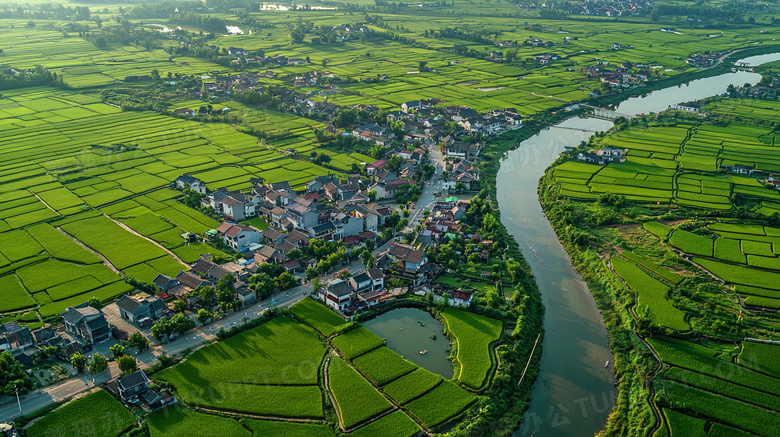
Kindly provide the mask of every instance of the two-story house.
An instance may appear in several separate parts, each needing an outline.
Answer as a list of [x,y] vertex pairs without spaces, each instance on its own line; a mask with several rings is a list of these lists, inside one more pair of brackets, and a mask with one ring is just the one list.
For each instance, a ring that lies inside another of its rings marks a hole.
[[163,315],[163,311],[166,307],[165,303],[158,297],[154,297],[138,299],[128,295],[123,295],[116,303],[122,318],[131,322],[137,323],[141,320],[148,318],[156,319]]
[[109,326],[102,312],[84,303],[75,307],[68,307],[61,315],[63,319],[66,331],[78,338],[85,343],[90,344],[96,343],[107,340],[110,336],[110,331]]

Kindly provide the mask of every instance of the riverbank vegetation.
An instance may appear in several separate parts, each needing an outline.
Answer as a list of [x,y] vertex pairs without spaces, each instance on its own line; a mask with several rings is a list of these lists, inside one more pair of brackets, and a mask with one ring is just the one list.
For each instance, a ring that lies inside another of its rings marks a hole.
[[[780,308],[780,266],[775,244],[779,234],[775,212],[780,204],[780,197],[770,182],[779,168],[772,152],[776,133],[759,110],[757,119],[749,118],[750,108],[764,105],[760,99],[747,102],[747,110],[738,109],[744,100],[723,99],[706,104],[711,113],[703,117],[675,111],[624,121],[607,134],[594,136],[589,143],[563,155],[548,171],[538,187],[545,211],[601,307],[610,332],[621,398],[605,432],[610,435],[679,435],[701,430],[720,435],[750,434],[772,436],[780,404],[775,395],[780,387],[779,375],[771,370],[780,346],[769,343],[752,343],[750,339],[780,340],[775,310]],[[592,150],[604,150],[619,149],[622,158],[602,165],[577,161]]]

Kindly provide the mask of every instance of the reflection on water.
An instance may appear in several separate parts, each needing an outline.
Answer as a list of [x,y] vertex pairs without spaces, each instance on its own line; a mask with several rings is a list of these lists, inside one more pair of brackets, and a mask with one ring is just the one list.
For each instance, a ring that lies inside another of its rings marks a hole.
[[[385,339],[388,347],[419,366],[448,379],[453,377],[453,365],[447,358],[450,352],[449,340],[442,333],[443,327],[440,322],[427,312],[416,308],[398,308],[390,311],[363,323],[363,326]],[[420,354],[420,351],[428,351],[424,354]],[[435,340],[430,337],[435,336]]]
[[[574,117],[566,120],[524,141],[503,159],[497,177],[497,194],[502,221],[519,244],[534,273],[545,307],[543,352],[540,372],[531,394],[532,402],[515,436],[591,436],[602,429],[616,400],[615,381],[610,369],[604,367],[606,361],[614,362],[608,347],[607,332],[595,302],[580,275],[574,271],[566,251],[560,244],[538,201],[537,185],[545,170],[567,146],[574,146],[589,139],[592,133],[610,129],[612,122]],[[617,106],[618,113],[631,115],[662,111],[675,104],[700,99],[725,92],[729,84],[758,83],[760,75],[749,72],[732,72],[653,92],[644,97],[630,99]],[[745,58],[739,61],[755,65],[780,59],[780,53]]]

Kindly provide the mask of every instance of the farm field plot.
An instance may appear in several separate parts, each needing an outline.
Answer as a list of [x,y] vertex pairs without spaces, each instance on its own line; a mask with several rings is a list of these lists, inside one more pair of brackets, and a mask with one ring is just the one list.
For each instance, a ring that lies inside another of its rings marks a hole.
[[693,437],[706,437],[707,433],[705,429],[706,423],[704,420],[683,414],[676,411],[664,408],[663,413],[668,422],[672,435],[681,435]]
[[4,312],[9,311],[13,311],[28,308],[35,307],[37,303],[22,285],[14,274],[0,277],[0,302],[0,311]]
[[315,424],[278,421],[261,420],[253,419],[242,419],[241,423],[248,427],[253,431],[255,436],[291,436],[314,437],[334,437],[335,435],[328,426]]
[[325,336],[329,336],[345,325],[345,320],[340,316],[321,303],[311,298],[301,300],[289,309],[294,315],[310,325]]
[[432,373],[423,368],[418,369],[404,376],[389,383],[383,387],[383,390],[399,403],[402,405],[426,393],[440,383],[444,379],[439,376]]
[[[101,390],[95,393],[69,403],[61,408],[47,415],[33,424],[27,431],[27,435],[31,437],[66,436],[96,436],[117,437],[136,424],[133,414],[105,390]],[[80,420],[72,420],[77,417]]]
[[701,416],[715,419],[737,428],[759,435],[768,437],[774,435],[780,424],[780,415],[759,408],[733,399],[721,396],[706,391],[675,383],[667,382],[667,390],[670,397],[678,402],[684,403],[690,410]]
[[666,299],[666,293],[670,288],[651,277],[635,264],[619,258],[614,258],[611,265],[615,271],[626,283],[629,287],[637,293],[639,306],[645,306],[649,309],[651,318],[659,325],[678,330],[686,330],[690,327],[685,321],[685,313],[671,305]]
[[673,285],[677,285],[685,279],[683,277],[665,269],[661,266],[644,257],[635,254],[631,252],[626,251],[621,253],[622,256],[640,266],[657,275],[661,278],[668,281]]
[[253,435],[235,419],[197,412],[191,410],[174,407],[165,408],[152,413],[147,418],[151,437],[189,437],[193,436],[193,430],[197,430],[197,435],[205,437],[222,437],[226,436],[249,437]]
[[104,255],[117,269],[122,269],[167,255],[164,251],[150,242],[128,232],[106,217],[96,217],[62,225],[64,230],[96,251]]
[[684,252],[696,255],[713,256],[714,241],[706,237],[694,234],[690,232],[680,229],[675,229],[669,241],[671,244]]
[[420,427],[402,411],[397,410],[375,421],[353,431],[349,435],[353,437],[410,437],[416,435],[420,432]]
[[386,343],[382,339],[372,332],[362,326],[349,331],[333,339],[333,344],[345,354],[348,358],[354,359],[362,354],[380,347]]
[[[218,381],[238,383],[304,385],[317,383],[317,368],[322,360],[325,351],[313,330],[287,319],[277,318],[247,331],[201,349],[190,355],[186,361],[159,374],[162,380],[184,382],[194,385],[193,377],[205,382]],[[284,365],[296,365],[306,363],[308,371],[304,373],[300,372],[290,375],[284,369]],[[255,353],[249,354],[245,353],[245,345],[251,345]]]
[[322,417],[322,402],[320,389],[318,385],[318,370],[325,351],[313,330],[291,320],[279,318],[196,351],[183,362],[156,375],[159,380],[168,382],[175,387],[186,403],[201,405],[236,411],[284,417]]
[[668,364],[716,378],[723,377],[724,372],[729,372],[727,377],[730,382],[759,391],[771,394],[780,393],[780,380],[748,369],[724,360],[713,357],[713,350],[709,348],[689,342],[663,337],[648,339],[648,341],[658,353],[662,360]]
[[447,323],[447,329],[455,339],[457,343],[457,360],[460,365],[460,372],[457,378],[461,383],[478,390],[484,383],[492,366],[494,360],[490,348],[491,343],[501,338],[502,325],[501,321],[448,307],[440,313]]
[[738,359],[739,364],[753,370],[780,378],[780,346],[774,344],[770,344],[750,342],[743,342],[742,345],[743,348]]
[[340,357],[332,357],[328,369],[328,381],[339,411],[343,428],[350,428],[393,407],[374,387]]
[[450,381],[444,381],[429,392],[405,405],[405,407],[428,427],[432,427],[444,422],[458,415],[478,398],[470,394]]
[[376,384],[380,386],[403,376],[415,370],[417,366],[406,360],[398,354],[386,347],[380,347],[358,357],[354,359],[354,363]]
[[693,258],[694,261],[725,281],[730,283],[774,290],[780,290],[780,273],[764,271],[741,266],[732,265],[710,260],[699,258]]
[[27,232],[41,244],[46,251],[53,257],[57,259],[83,264],[94,264],[102,262],[101,258],[85,249],[53,227],[48,224],[41,224],[27,228]]

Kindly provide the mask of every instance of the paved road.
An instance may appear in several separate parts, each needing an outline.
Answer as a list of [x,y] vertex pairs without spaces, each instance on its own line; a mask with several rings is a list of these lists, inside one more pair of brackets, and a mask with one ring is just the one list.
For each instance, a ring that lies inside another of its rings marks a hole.
[[[164,350],[169,356],[179,354],[187,349],[193,349],[216,339],[215,333],[222,327],[228,328],[243,323],[244,316],[250,319],[256,318],[272,306],[281,307],[289,307],[312,293],[312,283],[308,283],[280,292],[256,304],[238,311],[210,324],[200,326],[165,344],[153,344],[151,348],[135,356],[141,369],[149,367],[158,362],[157,358]],[[78,378],[72,378],[30,393],[21,398],[21,414],[15,397],[0,396],[0,423],[9,421],[22,414],[31,413],[52,403],[66,399],[94,388],[121,374],[117,366],[112,360],[108,370],[96,375],[83,374]],[[444,168],[444,162],[441,153],[433,148],[431,152],[432,161],[437,168],[433,181],[427,182],[419,199],[415,205],[415,209],[409,220],[410,226],[413,230],[417,220],[423,219],[423,211],[432,209],[435,202],[434,193],[440,192],[442,183],[440,176]],[[344,266],[354,275],[365,268],[359,259]],[[375,256],[390,249],[392,240],[376,248],[373,252]],[[103,352],[102,345],[95,348]]]

